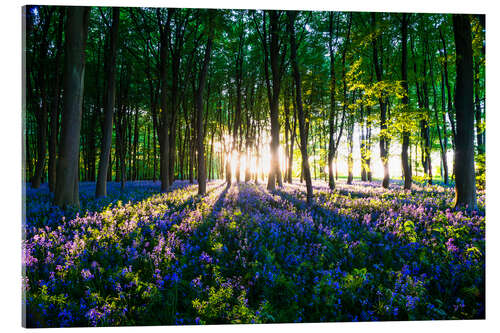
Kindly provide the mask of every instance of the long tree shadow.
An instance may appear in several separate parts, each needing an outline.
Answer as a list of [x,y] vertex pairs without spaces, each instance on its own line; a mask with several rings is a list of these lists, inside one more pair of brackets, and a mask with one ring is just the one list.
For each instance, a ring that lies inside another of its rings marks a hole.
[[[451,187],[440,184],[434,184],[433,187],[428,187],[428,184],[424,184],[414,183],[410,191],[403,189],[402,182],[398,180],[392,180],[388,189],[382,188],[381,181],[358,181],[353,182],[352,184],[338,183],[337,184],[334,190],[330,190],[328,184],[319,182],[313,183],[313,191],[322,193],[323,192],[329,192],[336,193],[343,196],[347,196],[354,199],[360,199],[373,197],[375,195],[379,196],[383,195],[385,199],[401,198],[402,192],[411,196],[420,195],[425,195],[431,192],[449,192]],[[305,191],[305,184],[299,183],[286,184],[292,188],[301,191]],[[451,208],[451,204],[450,207],[439,207],[442,209]],[[413,203],[411,200],[407,200],[406,203]],[[358,189],[361,185],[364,189]],[[376,192],[370,193],[371,189]]]
[[[63,216],[67,220],[71,220],[78,216],[83,216],[94,213],[98,214],[122,204],[134,205],[154,197],[193,187],[192,190],[195,190],[196,183],[192,183],[176,180],[169,188],[167,192],[160,192],[160,182],[142,181],[127,182],[124,190],[120,190],[120,183],[116,182],[108,182],[107,187],[107,197],[95,198],[94,194],[95,186],[95,182],[84,182],[80,183],[80,208],[68,207],[63,209],[52,204],[53,194],[49,192],[48,185],[44,184],[38,189],[33,189],[27,184],[24,198],[25,208],[25,216],[23,219],[23,225],[29,227],[41,227],[57,225]],[[195,194],[180,205],[176,208],[181,209],[200,200]],[[225,183],[209,182],[209,192],[222,186]]]
[[337,227],[341,230],[351,230],[356,227],[361,235],[370,235],[376,232],[382,234],[384,239],[387,241],[393,242],[393,246],[404,247],[409,246],[403,240],[395,235],[389,230],[383,230],[372,224],[364,223],[361,216],[357,219],[347,214],[341,214],[335,209],[330,209],[322,206],[315,201],[319,198],[315,195],[315,200],[312,204],[308,204],[305,199],[298,198],[291,194],[286,192],[281,189],[276,189],[273,193],[279,196],[283,200],[290,202],[298,209],[304,211],[308,210],[312,216],[313,220],[316,225],[321,224],[325,224]]
[[219,196],[219,197],[214,204],[212,209],[212,213],[210,215],[211,217],[216,218],[218,213],[219,213],[223,206],[227,193],[229,190],[231,186],[231,184],[226,184],[226,186]]

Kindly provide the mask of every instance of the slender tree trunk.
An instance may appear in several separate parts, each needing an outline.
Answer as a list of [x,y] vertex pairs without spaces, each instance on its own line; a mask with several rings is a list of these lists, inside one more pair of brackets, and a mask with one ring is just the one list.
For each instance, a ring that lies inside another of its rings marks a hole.
[[79,207],[78,178],[78,167],[80,132],[84,82],[85,54],[90,7],[75,7],[67,8],[67,19],[65,31],[66,43],[63,106],[61,136],[61,140],[57,165],[56,186],[54,198],[55,204],[61,207],[71,205]]
[[168,87],[167,66],[167,56],[169,43],[168,43],[170,36],[170,11],[168,11],[167,21],[162,24],[161,19],[160,9],[157,9],[157,15],[160,34],[160,85],[161,89],[160,96],[160,118],[161,120],[159,126],[160,131],[159,135],[160,147],[160,168],[161,190],[162,192],[166,192],[169,187],[169,164],[170,160],[169,151],[170,147],[169,136],[169,128],[170,116],[168,111],[167,94]]
[[482,122],[481,110],[480,93],[480,69],[479,64],[480,60],[475,56],[474,69],[475,67],[474,74],[474,79],[475,109],[475,113],[476,135],[476,141],[478,154],[484,154],[485,150],[484,141],[484,130]]
[[441,88],[442,112],[443,134],[443,145],[444,157],[443,161],[444,175],[444,184],[448,184],[449,173],[447,160],[448,160],[447,156],[448,146],[448,138],[446,122],[446,116],[445,91],[444,86],[445,88],[444,79],[444,74],[442,70],[441,72]]
[[429,60],[430,68],[430,73],[432,85],[433,95],[433,104],[434,114],[439,141],[440,146],[440,150],[442,165],[442,175],[443,179],[447,184],[448,172],[447,161],[446,156],[446,152],[444,146],[440,125],[438,114],[438,109],[437,105],[438,105],[436,88],[434,80],[434,73],[431,59]]
[[431,155],[430,134],[429,121],[426,119],[430,119],[430,109],[429,96],[427,82],[427,65],[428,43],[428,39],[426,34],[424,40],[425,47],[424,48],[423,75],[423,80],[422,84],[424,108],[427,114],[427,118],[423,119],[422,123],[423,143],[424,160],[427,180],[429,184],[432,184],[432,170]]
[[[288,183],[292,184],[293,178],[293,162],[294,146],[296,138],[297,115],[297,113],[296,105],[295,101],[292,101],[293,113],[293,125],[291,129],[290,150],[289,149],[288,164]],[[295,95],[293,92],[293,85],[292,88],[292,100]]]
[[472,48],[471,29],[469,16],[462,14],[453,14],[453,28],[455,40],[456,52],[456,92],[455,96],[456,118],[456,137],[454,170],[456,179],[456,185],[455,208],[467,207],[469,209],[477,209],[474,161],[474,115],[473,92],[473,71]]
[[335,66],[335,57],[333,47],[333,12],[330,12],[329,21],[329,37],[330,65],[330,103],[329,126],[329,139],[328,162],[328,170],[329,188],[333,190],[335,187],[335,181],[333,171],[333,161],[335,154],[335,124],[336,110],[335,91],[336,87]]
[[[367,175],[367,179],[370,183],[373,179],[372,180],[371,161],[371,144],[372,146],[371,137],[371,124],[368,120],[367,128],[366,141],[366,150],[365,150],[367,155],[366,159]],[[371,112],[371,108],[367,106],[367,112],[368,112],[367,116],[370,117]]]
[[291,62],[295,84],[296,98],[296,105],[298,113],[300,140],[300,147],[302,158],[302,164],[304,172],[304,176],[306,183],[306,191],[307,203],[310,205],[313,201],[313,191],[307,149],[306,123],[302,101],[301,78],[297,58],[297,47],[295,37],[295,19],[298,12],[292,11],[287,11],[288,21],[288,28],[290,40]]
[[[387,101],[385,96],[381,96],[379,99],[380,109],[380,124],[381,133],[379,142],[380,148],[380,155],[384,169],[384,175],[382,185],[385,189],[389,187],[389,165],[388,167],[389,160],[388,156],[389,150],[389,144],[387,134],[385,134],[387,130]],[[382,74],[382,65],[378,53],[378,45],[379,37],[373,39],[372,43],[373,47],[373,61],[375,68],[376,78],[378,82],[383,81]],[[375,27],[376,25],[376,13],[371,13],[372,26]]]
[[[329,151],[328,155],[329,183],[329,187],[332,191],[335,187],[335,181],[338,180],[338,170],[337,159],[339,143],[342,136],[346,114],[346,99],[347,87],[345,77],[345,64],[348,45],[350,38],[352,19],[352,14],[349,15],[347,34],[342,53],[342,67],[343,89],[343,102],[341,119],[339,126],[336,111],[335,86],[336,88],[335,63],[335,54],[333,46],[333,13],[331,13],[329,19],[329,32],[330,38],[329,42],[330,60],[330,80],[331,84],[330,91],[330,104],[329,127]],[[335,158],[335,179],[333,176],[333,167],[332,162]],[[338,34],[338,20],[337,22],[337,36]]]
[[214,136],[216,135],[212,135],[211,138],[209,160],[209,175],[208,179],[211,180],[212,180],[214,176],[213,169],[213,157],[214,149],[213,151],[214,141]]
[[104,122],[98,171],[95,196],[97,197],[107,196],[106,184],[109,160],[110,160],[111,147],[113,123],[113,118],[116,90],[116,79],[115,75],[116,71],[116,53],[118,38],[119,21],[120,11],[120,7],[113,7],[113,16],[110,34],[109,49],[107,53],[106,60],[107,64],[106,69],[106,78],[107,86],[104,109]]
[[348,149],[348,156],[347,160],[348,164],[348,173],[347,184],[352,184],[353,180],[353,149],[354,145],[353,143],[354,121],[354,117],[352,113],[350,116],[350,121],[348,125],[347,141]]
[[289,114],[290,116],[289,90],[285,88],[284,95],[284,101],[285,123],[285,150],[286,168],[285,175],[284,177],[286,182],[289,182],[289,174],[290,170],[289,166],[290,158],[290,151],[289,132],[291,132],[290,125]]
[[195,97],[197,116],[197,141],[198,163],[198,195],[206,195],[206,168],[205,164],[204,139],[204,134],[203,128],[204,124],[203,113],[203,95],[206,82],[209,62],[210,62],[213,38],[213,22],[215,13],[213,10],[209,10],[209,29],[207,43],[205,49],[204,59],[198,80],[198,88],[196,92],[196,99]]
[[[118,154],[120,169],[120,186],[121,190],[124,190],[126,180],[127,176],[126,162],[127,142],[126,134],[127,130],[126,126],[127,122],[127,117],[126,115],[127,111],[127,107],[124,103],[121,108],[119,119],[119,123],[120,131],[118,131],[119,135],[118,136],[120,141]],[[125,88],[125,101],[127,100],[128,86],[128,81]]]
[[37,160],[35,166],[35,172],[31,182],[32,188],[39,188],[41,184],[44,173],[47,147],[47,130],[49,107],[48,102],[48,98],[46,70],[45,66],[48,66],[47,60],[48,46],[49,44],[48,35],[53,8],[49,8],[45,13],[42,27],[40,48],[39,49],[39,64],[37,76],[37,83],[40,95],[40,104],[37,103],[37,108],[35,114],[37,122]]
[[61,82],[62,73],[59,69],[61,64],[62,42],[62,35],[64,28],[65,7],[60,7],[59,12],[59,20],[57,32],[56,43],[55,71],[54,94],[54,101],[51,109],[50,120],[50,129],[48,151],[49,149],[48,174],[49,190],[53,193],[55,189],[56,173],[56,155],[59,127],[59,117],[60,113],[59,108],[60,102],[61,86],[60,82]]
[[440,36],[442,43],[444,60],[443,64],[445,84],[447,89],[447,109],[448,117],[450,122],[452,134],[452,138],[453,146],[455,146],[456,136],[456,130],[455,121],[453,115],[452,96],[451,89],[448,77],[448,58],[447,51],[446,42],[440,28]]
[[366,157],[366,124],[363,105],[361,105],[360,108],[360,118],[361,120],[359,125],[360,133],[360,149],[361,169],[361,180],[366,182],[367,178]]
[[[266,84],[268,89],[268,96],[270,108],[271,136],[271,142],[270,146],[271,154],[271,160],[267,188],[270,191],[274,191],[278,182],[278,187],[282,187],[282,182],[280,169],[279,150],[279,139],[280,129],[278,115],[279,117],[279,97],[281,85],[283,59],[286,52],[282,52],[280,62],[280,39],[279,22],[280,14],[275,10],[269,11],[270,21],[270,33],[271,39],[269,47],[269,61],[268,60],[267,41],[264,46],[266,52],[265,61]],[[268,62],[271,64],[272,86],[269,80],[269,73]],[[264,29],[266,25],[265,18],[264,18]]]
[[[403,13],[402,16],[401,32],[402,36],[402,61],[401,65],[402,75],[402,83],[404,94],[402,101],[404,109],[404,112],[408,112],[409,96],[408,88],[407,67],[407,51],[408,23],[408,19],[407,14]],[[410,132],[408,128],[404,128],[403,132],[402,153],[402,167],[404,179],[404,189],[411,189],[412,182],[412,178],[408,155],[408,150],[410,143]]]

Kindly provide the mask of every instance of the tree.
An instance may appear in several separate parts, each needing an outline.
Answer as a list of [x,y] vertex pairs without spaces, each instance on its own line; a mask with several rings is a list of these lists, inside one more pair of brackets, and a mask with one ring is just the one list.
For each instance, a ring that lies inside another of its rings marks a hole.
[[[384,175],[382,185],[384,188],[388,188],[389,184],[389,168],[388,164],[389,144],[389,140],[387,132],[387,100],[385,95],[383,92],[379,98],[380,112],[380,137],[379,141],[380,147],[380,154],[384,169]],[[376,37],[372,39],[373,53],[373,62],[377,81],[380,82],[383,80],[383,69],[379,54],[380,41],[378,36],[379,32],[375,31]],[[377,30],[377,24],[376,13],[371,13],[371,18],[372,26]]]
[[287,11],[288,21],[288,28],[290,41],[291,61],[293,74],[295,85],[295,91],[296,105],[298,112],[300,143],[300,149],[302,157],[302,164],[304,172],[304,177],[306,182],[307,200],[308,205],[313,203],[313,193],[311,176],[308,157],[307,146],[306,126],[302,100],[302,83],[297,58],[297,48],[295,36],[295,20],[298,12],[291,11]]
[[166,22],[162,21],[161,11],[158,7],[157,12],[158,27],[160,32],[160,62],[159,66],[161,91],[160,96],[160,121],[159,128],[160,158],[160,168],[161,190],[163,192],[167,192],[169,185],[169,161],[170,163],[169,150],[170,146],[169,139],[169,120],[170,116],[168,110],[168,92],[167,61],[168,47],[169,47],[171,11],[168,11]]
[[455,155],[454,155],[455,191],[455,208],[467,207],[469,209],[477,209],[474,161],[474,114],[473,91],[473,66],[471,28],[469,16],[464,14],[454,14],[452,17],[456,51],[456,89],[455,98],[456,120]]
[[[402,101],[404,109],[403,112],[407,112],[409,101],[408,95],[407,58],[407,41],[408,21],[408,17],[406,13],[403,13],[401,17],[401,27],[402,49],[402,59],[401,63],[402,83],[405,95],[403,96]],[[408,151],[410,140],[410,134],[409,130],[405,128],[403,131],[402,154],[402,166],[404,178],[404,189],[411,189],[412,180],[411,169],[409,164]]]
[[61,86],[60,82],[61,82],[62,71],[59,70],[62,57],[62,39],[64,27],[64,19],[66,10],[65,7],[59,7],[59,20],[55,48],[56,48],[55,65],[54,94],[52,107],[50,113],[50,124],[49,143],[48,148],[49,152],[48,171],[49,190],[53,193],[55,189],[56,173],[56,153],[59,129],[60,103]]
[[70,205],[79,207],[78,164],[83,92],[83,87],[85,67],[85,49],[87,36],[90,8],[86,7],[78,7],[76,6],[67,8],[67,18],[65,31],[66,39],[66,48],[65,52],[63,109],[62,115],[61,134],[61,141],[59,149],[59,157],[57,163],[56,185],[54,199],[55,204],[62,207]]
[[210,60],[213,41],[215,12],[212,10],[208,10],[208,28],[207,39],[202,66],[198,76],[198,86],[195,97],[197,120],[196,126],[198,161],[198,193],[202,195],[206,194],[206,170],[205,161],[204,140],[205,132],[203,127],[204,123],[203,114],[203,95],[207,77],[208,67]]
[[106,58],[107,63],[106,70],[106,79],[107,85],[104,109],[104,122],[98,173],[95,193],[96,197],[106,196],[106,184],[109,161],[110,157],[113,122],[113,118],[115,99],[115,91],[116,81],[115,77],[116,67],[116,54],[120,13],[120,7],[113,7],[113,14],[112,23],[109,35],[110,40]]
[[38,158],[35,167],[35,172],[31,181],[31,186],[34,188],[39,188],[41,183],[45,165],[47,144],[46,143],[47,135],[48,103],[48,95],[47,74],[43,67],[48,65],[48,47],[49,43],[48,34],[51,18],[54,11],[53,6],[48,8],[45,8],[44,15],[42,15],[43,23],[41,30],[41,41],[39,49],[39,59],[40,67],[37,74],[36,80],[39,92],[40,102],[36,114],[38,135],[37,146]]
[[[328,161],[328,172],[329,188],[333,190],[335,187],[335,181],[333,171],[333,160],[337,153],[337,151],[344,127],[345,115],[345,107],[343,110],[339,127],[338,122],[339,122],[336,107],[336,100],[335,98],[336,90],[335,59],[333,25],[333,12],[329,12],[329,42],[330,64],[330,102],[329,125],[329,138]],[[338,32],[339,24],[337,20],[337,33],[335,37],[336,41],[338,38]],[[343,59],[345,59],[345,52],[343,52]],[[336,130],[338,131],[336,136]]]
[[[282,182],[279,157],[279,136],[280,132],[279,119],[279,97],[281,89],[281,83],[285,67],[286,43],[280,42],[280,29],[281,31],[280,19],[282,12],[274,10],[269,10],[269,34],[267,30],[266,15],[267,11],[263,11],[263,23],[262,34],[260,31],[257,24],[255,26],[259,33],[264,51],[264,71],[268,98],[270,110],[271,134],[271,141],[270,145],[271,155],[270,168],[267,188],[271,191],[275,190],[277,181],[278,186],[282,187]],[[271,75],[269,73],[269,67],[270,65]]]

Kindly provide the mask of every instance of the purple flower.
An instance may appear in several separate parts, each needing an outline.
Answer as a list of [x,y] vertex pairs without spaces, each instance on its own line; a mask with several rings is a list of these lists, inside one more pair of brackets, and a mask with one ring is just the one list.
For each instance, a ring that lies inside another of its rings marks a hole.
[[456,247],[453,243],[454,239],[453,238],[449,238],[447,242],[446,243],[447,249],[448,251],[453,253],[458,252],[458,247]]
[[94,278],[94,276],[90,271],[89,269],[82,269],[81,272],[81,274],[84,280],[87,281]]
[[212,263],[213,260],[207,253],[203,252],[202,253],[200,256],[200,261],[209,264],[207,263]]

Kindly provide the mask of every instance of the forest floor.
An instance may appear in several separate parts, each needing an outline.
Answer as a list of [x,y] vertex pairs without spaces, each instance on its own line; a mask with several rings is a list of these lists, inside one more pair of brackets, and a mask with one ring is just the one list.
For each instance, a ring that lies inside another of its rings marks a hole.
[[159,193],[159,182],[139,181],[128,183],[122,192],[117,183],[108,183],[108,197],[97,200],[93,198],[95,183],[82,183],[80,187],[81,209],[63,211],[51,205],[51,195],[45,185],[35,190],[26,185],[26,200],[23,248],[24,285],[27,326],[34,327],[185,324],[404,320],[485,318],[485,192],[478,193],[478,211],[452,211],[453,189],[440,186],[415,186],[413,192],[406,192],[395,182],[386,190],[377,182],[355,181],[352,186],[339,181],[336,191],[329,191],[326,182],[314,182],[315,204],[309,207],[305,204],[305,187],[300,184],[288,184],[271,194],[263,184],[234,184],[229,188],[221,181],[208,182],[206,197],[197,196],[197,186],[177,180],[169,193]]

